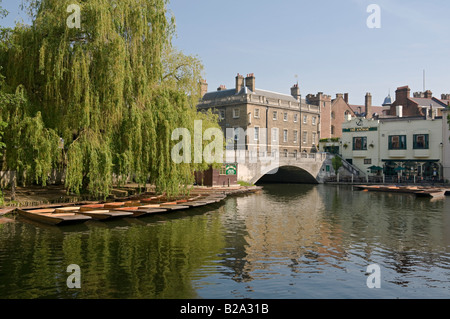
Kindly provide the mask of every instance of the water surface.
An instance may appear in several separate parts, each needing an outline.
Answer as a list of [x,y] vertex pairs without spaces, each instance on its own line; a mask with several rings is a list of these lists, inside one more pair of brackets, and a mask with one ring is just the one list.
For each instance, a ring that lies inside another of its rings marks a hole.
[[[59,227],[36,224],[16,217],[14,222],[0,224],[0,298],[61,298],[65,299],[130,298],[136,299],[253,298],[297,299],[302,298],[450,298],[450,198],[439,200],[416,198],[411,195],[355,191],[345,186],[267,184],[260,194],[232,197],[217,206],[157,216],[108,222],[89,222],[83,225]],[[81,270],[81,289],[69,289],[66,283],[68,275],[67,265],[78,264]],[[372,264],[379,264],[381,288],[367,288],[367,267]]]

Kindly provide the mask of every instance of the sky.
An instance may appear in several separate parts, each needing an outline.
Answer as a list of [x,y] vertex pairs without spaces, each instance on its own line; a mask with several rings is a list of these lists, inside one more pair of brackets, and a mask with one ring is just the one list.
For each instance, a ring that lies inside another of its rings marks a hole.
[[[337,93],[349,93],[349,103],[363,105],[366,92],[372,93],[373,105],[381,105],[389,92],[393,98],[397,87],[408,85],[412,92],[423,91],[423,86],[437,97],[444,93],[450,94],[450,25],[448,15],[450,4],[448,0],[421,1],[411,0],[318,0],[314,1],[286,0],[273,1],[261,0],[170,0],[168,7],[176,22],[176,36],[173,40],[173,45],[186,54],[197,56],[204,65],[204,76],[211,92],[221,85],[234,88],[236,74],[254,73],[257,88],[288,94],[292,85],[298,82],[302,96],[322,92],[335,97]],[[11,13],[0,21],[1,26],[13,26],[16,20],[27,17],[19,10],[20,0],[3,0],[1,5]],[[379,7],[379,20],[373,20],[373,11],[367,9],[372,3]],[[378,22],[380,28],[368,28],[367,20]]]

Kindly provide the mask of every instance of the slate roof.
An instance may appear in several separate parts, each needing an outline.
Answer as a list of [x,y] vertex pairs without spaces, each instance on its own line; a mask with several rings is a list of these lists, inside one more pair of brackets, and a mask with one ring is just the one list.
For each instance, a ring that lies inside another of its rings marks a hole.
[[[219,99],[228,97],[232,96],[243,95],[254,94],[266,97],[272,99],[277,100],[279,99],[285,101],[289,101],[295,103],[299,103],[293,96],[286,94],[279,93],[266,90],[259,89],[255,89],[254,92],[245,86],[237,94],[235,88],[226,90],[216,91],[209,92],[204,95],[202,99],[204,101]],[[302,100],[302,103],[306,101]]]
[[429,107],[430,105],[434,108],[445,108],[446,106],[444,103],[434,98],[418,98],[410,97],[409,99],[415,102],[420,106],[425,107]]
[[[362,114],[365,114],[365,105],[349,105],[355,114],[360,114],[359,112],[361,111],[361,115]],[[372,113],[376,113],[380,115],[383,114],[384,107],[380,106],[372,106],[371,109],[372,109]],[[361,110],[360,109],[358,108],[361,108]]]

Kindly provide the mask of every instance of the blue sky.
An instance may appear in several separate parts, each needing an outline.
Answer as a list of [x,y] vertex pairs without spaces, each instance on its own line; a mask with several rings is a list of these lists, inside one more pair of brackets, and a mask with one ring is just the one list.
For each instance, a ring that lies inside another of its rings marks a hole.
[[[409,85],[412,92],[422,91],[424,68],[426,76],[426,89],[430,89],[434,96],[440,97],[441,93],[450,93],[450,25],[449,20],[450,4],[448,0],[423,1],[409,0],[347,0],[343,1],[323,0],[312,1],[286,0],[275,1],[257,0],[171,0],[168,6],[177,21],[177,36],[174,40],[174,45],[185,53],[198,56],[205,66],[205,77],[212,91],[222,84],[232,89],[236,74],[255,73],[257,88],[289,94],[291,86],[298,81],[303,96],[310,93],[325,92],[333,97],[338,93],[349,93],[350,104],[363,104],[365,92],[371,92],[374,104],[381,105],[389,90],[394,97],[396,87]],[[3,26],[12,26],[15,20],[27,17],[19,11],[20,0],[2,0],[2,6],[11,12],[8,17],[0,21]],[[381,28],[369,29],[365,23],[371,13],[366,10],[371,3],[380,6]]]

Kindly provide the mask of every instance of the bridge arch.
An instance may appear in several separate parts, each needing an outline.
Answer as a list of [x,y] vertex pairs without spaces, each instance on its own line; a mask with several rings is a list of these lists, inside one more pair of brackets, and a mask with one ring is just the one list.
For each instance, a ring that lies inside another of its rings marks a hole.
[[296,165],[281,165],[281,166],[274,168],[261,171],[261,173],[253,177],[252,182],[253,184],[260,183],[298,183],[317,184],[319,183],[316,178],[313,174],[307,167],[303,167]]
[[[314,183],[314,184],[323,182],[323,174],[325,163],[327,160],[327,153],[314,153],[312,154],[292,157],[290,156],[280,157],[282,156],[269,157],[262,160],[246,157],[245,162],[238,162],[238,167],[237,172],[238,176],[238,180],[254,184],[264,178],[266,180],[272,177],[279,178],[284,177],[286,181],[310,183]],[[292,174],[293,181],[286,172]],[[267,174],[269,177],[263,177]]]

